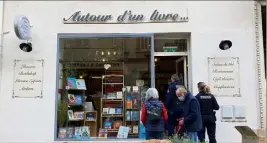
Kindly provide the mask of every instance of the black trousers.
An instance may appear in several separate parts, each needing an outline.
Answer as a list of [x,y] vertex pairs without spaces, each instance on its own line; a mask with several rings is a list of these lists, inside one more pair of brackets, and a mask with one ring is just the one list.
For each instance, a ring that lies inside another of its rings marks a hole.
[[198,132],[198,137],[200,141],[201,142],[205,142],[205,132],[207,128],[207,132],[209,139],[209,143],[217,143],[216,138],[216,123],[213,117],[207,117],[205,118],[206,117],[202,118],[203,124],[202,130]]

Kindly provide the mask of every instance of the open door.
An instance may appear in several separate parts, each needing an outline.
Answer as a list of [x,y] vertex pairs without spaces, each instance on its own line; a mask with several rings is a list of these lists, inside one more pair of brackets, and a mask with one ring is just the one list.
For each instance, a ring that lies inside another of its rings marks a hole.
[[[185,85],[186,88],[188,88],[188,84],[187,77],[188,79],[187,75],[188,76],[187,70],[188,72],[187,65],[187,60],[186,56],[184,56],[176,60],[176,73],[179,77],[180,78],[180,82]],[[180,67],[182,66],[183,68]]]

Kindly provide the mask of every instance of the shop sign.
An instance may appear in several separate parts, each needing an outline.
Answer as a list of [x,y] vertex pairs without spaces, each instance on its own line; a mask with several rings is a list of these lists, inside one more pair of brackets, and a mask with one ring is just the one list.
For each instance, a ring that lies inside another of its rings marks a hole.
[[177,13],[162,13],[155,9],[150,15],[146,16],[143,14],[137,14],[135,13],[130,10],[126,10],[120,15],[116,15],[116,16],[108,14],[104,15],[99,15],[90,13],[86,13],[84,14],[80,11],[75,12],[70,16],[66,18],[63,18],[63,23],[66,24],[128,24],[147,23],[172,23],[187,22],[189,21],[188,16],[183,16]]
[[112,66],[109,69],[115,70],[116,69],[120,70],[123,69],[123,63],[119,62],[108,63],[98,62],[68,62],[63,64],[65,69],[67,68],[76,69],[106,69],[103,67],[107,64],[109,64]]
[[226,96],[237,97],[241,96],[240,89],[240,82],[239,63],[239,58],[237,57],[218,57],[210,58],[209,56],[208,61],[208,71],[209,81],[208,85],[209,85],[212,92],[214,94],[218,96]]
[[20,40],[29,40],[31,37],[31,26],[29,21],[27,17],[23,16],[18,16],[15,18],[14,25],[15,32],[17,36]]
[[43,74],[44,60],[40,59],[42,60],[14,60],[14,70],[13,87],[13,91],[12,98],[42,98],[43,96]]

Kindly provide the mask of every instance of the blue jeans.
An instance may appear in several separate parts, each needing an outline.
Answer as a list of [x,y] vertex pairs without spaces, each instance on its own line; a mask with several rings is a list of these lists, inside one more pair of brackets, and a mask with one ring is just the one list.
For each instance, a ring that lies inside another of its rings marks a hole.
[[146,131],[146,138],[147,140],[154,139],[158,139],[163,140],[164,136],[164,133],[163,132],[155,131]]
[[190,141],[190,143],[197,143],[198,139],[197,134],[197,132],[188,132],[188,137]]

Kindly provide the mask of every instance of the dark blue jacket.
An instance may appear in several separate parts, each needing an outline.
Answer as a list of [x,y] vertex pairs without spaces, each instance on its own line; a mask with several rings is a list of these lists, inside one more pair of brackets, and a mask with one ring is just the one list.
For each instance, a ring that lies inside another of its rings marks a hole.
[[184,108],[184,123],[185,127],[188,132],[196,132],[201,130],[202,126],[202,120],[200,110],[200,106],[197,99],[189,92],[187,92],[184,103],[183,106],[184,104],[183,110]]
[[175,93],[178,86],[182,84],[179,83],[179,81],[175,81],[171,83],[170,82],[168,89],[165,101],[165,107],[167,108],[168,112],[172,111],[173,112],[181,109],[178,108],[180,107],[178,106],[177,105],[177,98]]
[[[165,130],[164,121],[163,116],[160,121],[158,122],[160,123],[152,123],[147,120],[146,121],[145,126],[147,131],[153,131],[164,132]],[[162,109],[162,113],[163,111],[163,103],[158,100],[148,100],[150,101],[145,101],[145,105],[146,109],[150,108],[152,105],[158,107]]]

